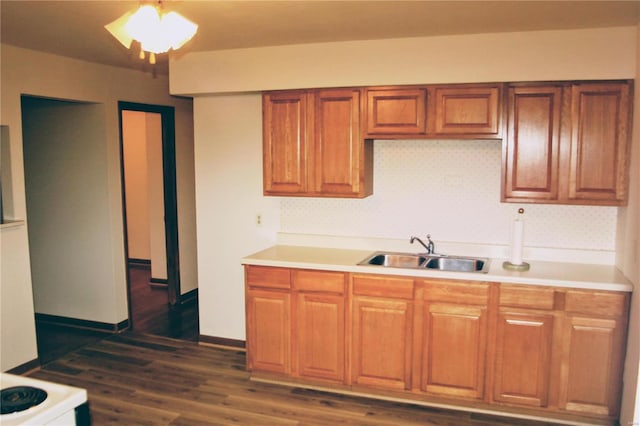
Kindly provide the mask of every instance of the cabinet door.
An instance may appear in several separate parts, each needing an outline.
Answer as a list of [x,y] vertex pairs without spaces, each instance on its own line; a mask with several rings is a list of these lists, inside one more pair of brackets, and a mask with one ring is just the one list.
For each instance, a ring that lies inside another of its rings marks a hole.
[[613,205],[623,204],[627,197],[627,170],[630,130],[630,86],[626,84],[577,84],[572,87],[572,132],[570,156],[569,199],[600,201]]
[[348,196],[352,197],[370,195],[373,189],[365,183],[365,172],[371,173],[372,166],[365,169],[366,160],[365,143],[360,136],[360,91],[356,89],[344,89],[342,90],[320,90],[315,93],[315,134],[313,152],[313,161],[311,165],[310,174],[314,180],[314,192],[326,196]]
[[508,110],[507,143],[503,145],[506,151],[503,155],[503,184],[502,197],[503,201],[520,201],[527,200],[537,201],[556,200],[558,197],[559,149],[561,124],[562,88],[553,86],[537,86],[533,87],[511,87],[508,93]]
[[263,186],[265,195],[292,194],[299,194],[307,192],[307,119],[308,109],[306,92],[300,91],[277,93],[268,93],[263,96]]
[[290,354],[291,348],[290,294],[276,291],[248,289],[247,294],[247,366],[250,371],[262,371],[289,374],[291,370]]
[[486,307],[463,306],[444,304],[431,304],[425,306],[423,340],[422,377],[421,389],[426,392],[437,394],[482,399],[484,394],[484,384],[487,330]]
[[304,293],[298,293],[296,303],[297,309],[296,326],[296,341],[297,371],[299,376],[306,377],[327,379],[340,382],[344,382],[345,350],[345,311],[343,295]]
[[451,135],[498,138],[500,133],[501,89],[498,85],[487,87],[434,87],[432,99],[434,107],[432,109],[434,113],[433,133],[437,135]]
[[413,135],[426,134],[426,89],[379,89],[381,90],[371,89],[367,91],[367,136],[384,135]]
[[551,359],[553,324],[554,318],[552,314],[506,311],[501,311],[498,316],[496,347],[495,373],[493,399],[497,401],[530,406],[543,407],[547,406],[549,389],[549,376],[551,369]]
[[563,352],[560,383],[560,407],[572,411],[609,416],[617,416],[620,401],[622,365],[624,344],[623,340],[625,324],[621,319],[607,318],[591,318],[580,316],[567,316],[563,341]]
[[365,297],[358,296],[353,298],[352,359],[352,377],[353,383],[401,390],[411,388],[412,321],[413,313],[413,307],[410,301]]

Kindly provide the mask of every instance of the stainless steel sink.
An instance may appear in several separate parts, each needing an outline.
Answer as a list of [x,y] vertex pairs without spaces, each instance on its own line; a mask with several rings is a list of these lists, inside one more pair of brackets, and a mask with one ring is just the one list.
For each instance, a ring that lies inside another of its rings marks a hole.
[[373,265],[387,267],[411,269],[424,269],[459,272],[466,272],[487,273],[489,268],[490,260],[487,258],[480,258],[453,256],[388,252],[375,252],[357,264],[366,266]]
[[428,269],[434,269],[446,271],[469,272],[477,272],[486,273],[488,270],[489,260],[482,258],[474,258],[454,257],[445,256],[441,257],[431,257],[423,266]]
[[411,268],[417,268],[422,266],[427,260],[426,256],[412,254],[396,253],[378,253],[368,257],[365,261],[358,263],[361,264],[376,265],[388,267]]

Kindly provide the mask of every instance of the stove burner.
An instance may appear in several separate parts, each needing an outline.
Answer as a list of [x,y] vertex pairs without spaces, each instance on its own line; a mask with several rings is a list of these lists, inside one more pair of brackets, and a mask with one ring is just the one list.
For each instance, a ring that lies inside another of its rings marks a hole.
[[43,402],[47,397],[47,392],[39,388],[28,386],[15,386],[0,390],[0,414],[7,414],[26,410]]

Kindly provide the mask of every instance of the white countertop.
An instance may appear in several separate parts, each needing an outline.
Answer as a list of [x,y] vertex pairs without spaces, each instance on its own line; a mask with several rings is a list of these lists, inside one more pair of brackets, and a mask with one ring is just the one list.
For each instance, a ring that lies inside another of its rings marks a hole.
[[504,270],[502,266],[504,259],[492,259],[488,273],[447,272],[434,270],[384,267],[378,266],[364,266],[356,265],[374,252],[369,250],[356,250],[332,248],[277,245],[241,259],[242,264],[249,265],[276,266],[294,268],[337,271],[355,273],[368,273],[419,277],[456,279],[575,288],[609,291],[633,292],[633,285],[615,266],[557,262],[535,261],[528,262],[531,270],[521,272]]

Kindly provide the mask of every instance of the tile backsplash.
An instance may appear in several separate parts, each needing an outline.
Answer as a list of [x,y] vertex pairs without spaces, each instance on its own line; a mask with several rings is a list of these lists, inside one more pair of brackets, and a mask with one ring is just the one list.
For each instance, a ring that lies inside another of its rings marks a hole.
[[374,195],[362,199],[281,198],[281,232],[290,233],[353,237],[405,239],[412,235],[423,236],[429,232],[438,241],[485,244],[509,244],[511,225],[519,207],[525,208],[525,246],[550,248],[592,250],[615,250],[617,207],[541,205],[500,203],[501,145],[499,141],[468,140],[381,140],[374,142]]

